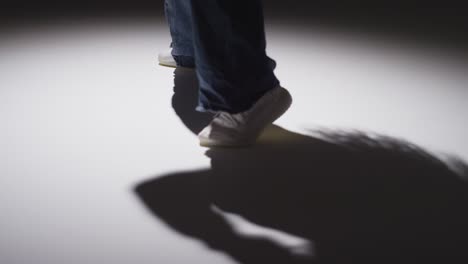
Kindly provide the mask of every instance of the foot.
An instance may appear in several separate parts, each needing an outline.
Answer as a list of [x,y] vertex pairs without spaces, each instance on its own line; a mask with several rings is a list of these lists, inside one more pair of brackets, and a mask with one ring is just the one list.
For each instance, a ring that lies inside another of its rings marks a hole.
[[177,64],[173,56],[172,55],[172,49],[170,49],[159,53],[158,58],[159,65],[175,68],[177,67]]
[[211,123],[198,134],[201,146],[210,147],[239,147],[248,146],[254,144],[257,139],[265,128],[285,113],[292,103],[292,98],[288,91],[282,87],[278,86],[265,94],[247,111],[235,114],[231,114],[226,112],[218,112]]
[[195,65],[193,56],[178,55],[176,56],[172,55],[172,49],[170,49],[163,52],[161,52],[158,56],[159,65],[174,68],[179,67],[188,68],[192,69],[195,68]]

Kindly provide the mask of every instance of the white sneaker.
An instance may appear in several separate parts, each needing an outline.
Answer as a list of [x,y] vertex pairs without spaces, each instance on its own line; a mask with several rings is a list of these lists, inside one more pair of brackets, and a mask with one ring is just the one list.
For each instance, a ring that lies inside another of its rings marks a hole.
[[282,87],[278,86],[264,95],[247,111],[235,114],[231,114],[226,112],[218,112],[211,123],[198,134],[200,145],[206,147],[239,147],[253,145],[262,132],[263,129],[272,123],[287,111],[292,102],[292,98],[288,91]]
[[176,68],[177,66],[177,64],[172,55],[172,49],[170,49],[160,53],[159,52],[158,59],[159,64],[163,66]]

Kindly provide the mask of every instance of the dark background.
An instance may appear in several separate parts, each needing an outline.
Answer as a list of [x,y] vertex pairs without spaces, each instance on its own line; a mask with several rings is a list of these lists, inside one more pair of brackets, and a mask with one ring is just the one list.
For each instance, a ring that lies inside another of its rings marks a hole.
[[[468,45],[468,23],[467,8],[446,1],[435,3],[427,1],[417,3],[405,1],[370,2],[356,1],[351,2],[334,1],[291,0],[264,0],[266,22],[274,21],[295,26],[324,25],[346,30],[357,31],[395,36],[431,43],[449,44],[450,46],[465,49]],[[21,23],[47,22],[60,23],[65,20],[89,17],[105,18],[112,17],[148,18],[163,17],[163,0],[36,0],[7,0],[0,10],[2,28]]]

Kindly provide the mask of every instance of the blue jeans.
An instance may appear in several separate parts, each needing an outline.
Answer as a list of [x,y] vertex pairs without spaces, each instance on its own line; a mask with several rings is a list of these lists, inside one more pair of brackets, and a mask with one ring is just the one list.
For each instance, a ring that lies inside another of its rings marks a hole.
[[260,0],[166,0],[165,5],[166,15],[170,28],[172,40],[173,55],[180,66],[189,66],[192,62],[196,69],[199,85],[199,102],[196,109],[203,112],[207,111],[211,112],[224,111],[231,113],[243,112],[248,109],[264,94],[278,85],[279,81],[273,73],[276,63],[265,54],[266,45],[262,6]]
[[191,5],[189,0],[165,0],[165,11],[166,19],[169,25],[172,40],[171,44],[172,50],[172,54],[177,63],[178,66],[193,68],[194,66],[194,55],[192,23]]

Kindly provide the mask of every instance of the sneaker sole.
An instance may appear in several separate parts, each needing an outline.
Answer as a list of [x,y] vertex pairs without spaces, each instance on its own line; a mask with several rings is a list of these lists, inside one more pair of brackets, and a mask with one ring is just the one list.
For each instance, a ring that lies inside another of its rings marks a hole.
[[167,63],[159,62],[159,65],[165,67],[173,68],[177,68],[177,65],[175,65]]

